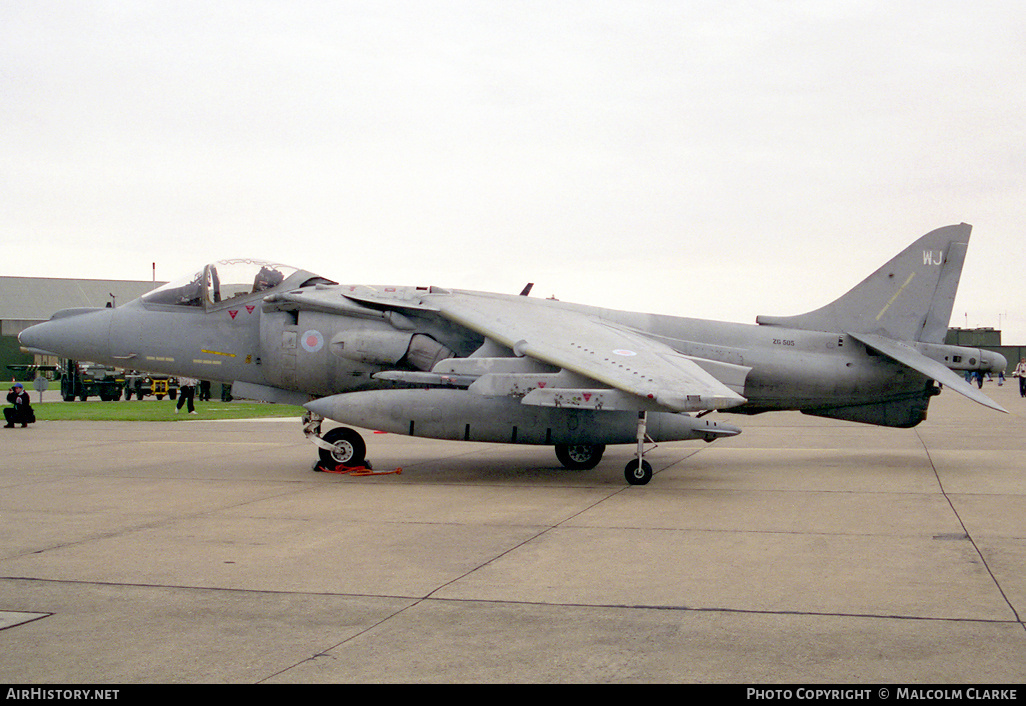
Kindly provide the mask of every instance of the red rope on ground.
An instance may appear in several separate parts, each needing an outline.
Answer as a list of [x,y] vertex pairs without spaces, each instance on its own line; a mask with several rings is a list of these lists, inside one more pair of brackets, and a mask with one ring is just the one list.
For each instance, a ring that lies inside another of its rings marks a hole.
[[379,475],[402,474],[402,467],[389,471],[374,471],[366,466],[347,466],[339,463],[335,468],[330,468],[319,462],[315,465],[315,470],[319,472],[332,473],[358,477]]

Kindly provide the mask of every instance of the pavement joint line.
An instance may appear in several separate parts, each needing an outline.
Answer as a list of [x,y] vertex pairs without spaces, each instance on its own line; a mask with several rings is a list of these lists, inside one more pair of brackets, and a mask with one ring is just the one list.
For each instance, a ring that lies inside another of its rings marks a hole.
[[1015,621],[1026,631],[1026,626],[1023,622],[1021,617],[989,564],[984,554],[973,537],[959,513],[952,499],[944,487],[943,482],[931,456],[929,448],[920,435],[918,429],[914,429],[916,437],[922,445],[939,488],[955,517],[964,531],[966,539],[972,544],[973,548],[1004,601],[1015,617]]

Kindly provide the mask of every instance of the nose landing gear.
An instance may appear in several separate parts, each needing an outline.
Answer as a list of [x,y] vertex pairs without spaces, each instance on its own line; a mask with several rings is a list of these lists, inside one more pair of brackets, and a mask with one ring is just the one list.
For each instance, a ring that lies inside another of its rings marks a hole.
[[366,458],[366,445],[361,435],[353,429],[342,427],[333,428],[321,435],[322,416],[307,412],[303,419],[303,431],[305,436],[318,447],[319,459],[317,466],[329,469],[334,469],[341,465],[350,468],[359,467],[369,467]]

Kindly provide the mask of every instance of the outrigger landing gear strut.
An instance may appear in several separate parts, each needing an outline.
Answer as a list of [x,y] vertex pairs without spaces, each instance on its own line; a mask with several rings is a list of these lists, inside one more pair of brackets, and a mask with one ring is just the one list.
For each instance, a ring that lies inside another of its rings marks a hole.
[[630,461],[625,468],[625,478],[630,485],[645,485],[651,480],[653,473],[651,465],[643,459],[645,442],[647,434],[647,411],[638,411],[636,458]]

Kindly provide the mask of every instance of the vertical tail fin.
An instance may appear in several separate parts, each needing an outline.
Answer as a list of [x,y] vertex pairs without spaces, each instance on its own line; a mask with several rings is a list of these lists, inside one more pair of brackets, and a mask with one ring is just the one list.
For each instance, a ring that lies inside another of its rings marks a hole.
[[963,223],[937,229],[921,237],[844,295],[824,307],[801,315],[786,317],[758,316],[758,324],[819,331],[876,334],[899,340],[943,343],[946,334],[971,232],[971,225]]

